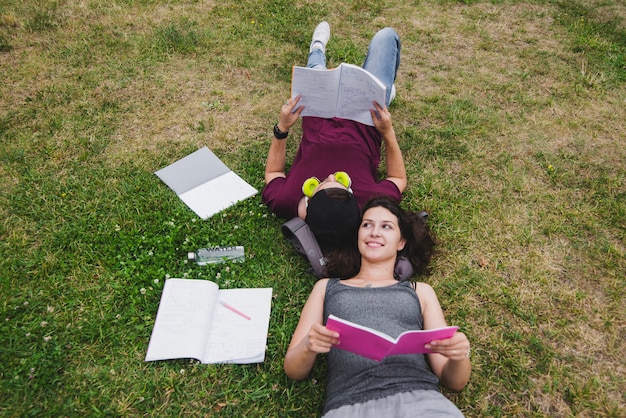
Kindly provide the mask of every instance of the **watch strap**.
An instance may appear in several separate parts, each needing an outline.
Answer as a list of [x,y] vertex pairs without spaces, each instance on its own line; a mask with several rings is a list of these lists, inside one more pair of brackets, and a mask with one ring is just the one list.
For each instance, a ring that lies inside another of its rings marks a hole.
[[278,127],[278,124],[275,124],[274,127],[274,137],[279,140],[286,139],[289,133],[288,129],[286,132],[281,131]]

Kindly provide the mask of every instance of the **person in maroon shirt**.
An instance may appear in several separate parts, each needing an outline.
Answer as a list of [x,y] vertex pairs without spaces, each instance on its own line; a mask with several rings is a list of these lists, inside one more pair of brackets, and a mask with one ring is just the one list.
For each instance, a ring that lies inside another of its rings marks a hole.
[[[375,35],[370,44],[363,67],[387,86],[387,104],[372,103],[371,113],[374,127],[346,119],[334,118],[302,117],[302,138],[290,170],[286,172],[286,140],[290,128],[295,124],[304,108],[298,105],[299,97],[287,101],[281,109],[278,122],[274,128],[274,138],[269,149],[265,171],[265,186],[262,192],[262,200],[277,216],[287,219],[299,217],[306,221],[323,249],[341,245],[345,240],[354,238],[360,219],[359,208],[373,196],[385,195],[399,202],[407,185],[406,170],[387,106],[395,94],[395,79],[400,60],[400,38],[392,28],[384,28]],[[331,34],[327,22],[322,22],[315,30],[310,48],[308,67],[325,69],[325,46]],[[384,141],[386,152],[386,179],[378,179],[378,168],[381,158],[381,147]],[[320,180],[319,184],[307,191],[308,196],[304,195],[303,184],[313,176]],[[346,183],[346,175],[352,182]]]

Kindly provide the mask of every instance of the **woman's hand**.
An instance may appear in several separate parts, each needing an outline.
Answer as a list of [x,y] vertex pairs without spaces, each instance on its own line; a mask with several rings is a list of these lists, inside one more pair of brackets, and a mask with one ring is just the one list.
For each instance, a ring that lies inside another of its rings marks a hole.
[[299,95],[294,98],[295,99],[290,99],[285,102],[281,109],[279,117],[278,128],[283,132],[287,132],[291,127],[296,122],[304,108],[304,106],[296,107],[300,99]]
[[333,345],[339,344],[339,334],[335,331],[330,330],[321,324],[316,323],[312,325],[307,337],[306,344],[308,350],[315,353],[328,353]]
[[465,334],[457,331],[453,336],[447,339],[437,340],[432,341],[424,346],[432,351],[446,357],[451,360],[463,360],[469,358],[470,354],[470,344]]
[[391,119],[391,115],[387,108],[382,106],[377,102],[372,102],[375,108],[370,110],[373,122],[375,127],[378,131],[383,137],[387,137],[391,134],[394,133]]

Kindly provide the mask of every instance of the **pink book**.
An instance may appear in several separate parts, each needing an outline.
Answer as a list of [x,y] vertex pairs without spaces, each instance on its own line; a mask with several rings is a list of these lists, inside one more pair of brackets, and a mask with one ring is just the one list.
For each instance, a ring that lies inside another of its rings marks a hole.
[[406,331],[401,334],[395,339],[379,331],[330,315],[327,320],[326,327],[340,334],[340,344],[333,347],[352,352],[379,362],[388,355],[427,353],[433,352],[423,347],[430,341],[451,338],[459,328],[458,326],[449,326],[435,329]]

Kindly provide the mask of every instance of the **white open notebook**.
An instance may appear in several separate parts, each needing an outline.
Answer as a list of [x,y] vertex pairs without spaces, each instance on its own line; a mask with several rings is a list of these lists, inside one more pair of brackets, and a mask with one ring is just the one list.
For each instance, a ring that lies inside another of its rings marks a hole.
[[206,280],[184,279],[171,278],[166,280],[145,359],[147,361],[187,358],[197,359],[204,363],[256,363],[264,361],[271,309],[272,288],[219,289],[216,283]]
[[206,146],[197,151],[154,173],[173,190],[185,204],[195,212],[201,219],[206,219],[240,201],[255,195],[257,191],[230,169],[211,151]]

